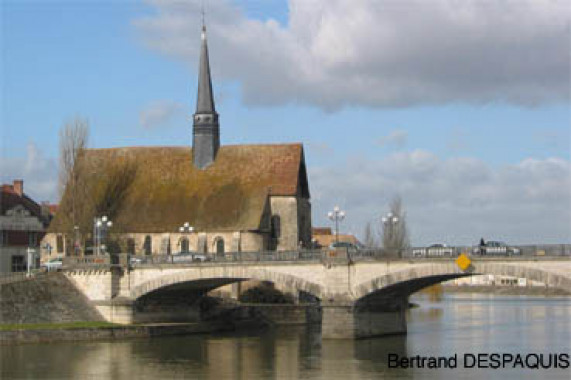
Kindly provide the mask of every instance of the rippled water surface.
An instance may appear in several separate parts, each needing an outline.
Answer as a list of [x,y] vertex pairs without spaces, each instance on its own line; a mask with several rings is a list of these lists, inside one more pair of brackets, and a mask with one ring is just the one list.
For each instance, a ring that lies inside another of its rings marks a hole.
[[303,378],[307,379],[452,378],[482,378],[505,379],[535,378],[546,379],[571,379],[571,369],[533,370],[509,369],[389,369],[387,358],[391,353],[403,356],[449,356],[457,354],[460,359],[466,353],[571,353],[571,297],[551,298],[473,294],[455,294],[436,298],[421,296],[411,297],[411,301],[421,305],[408,313],[408,335],[353,341],[321,341],[319,330],[307,328],[286,328],[235,334],[218,334],[206,336],[165,337],[148,340],[133,340],[117,342],[95,342],[32,344],[0,347],[0,375],[1,379],[22,378],[96,378],[149,379],[172,378],[223,379],[272,379]]

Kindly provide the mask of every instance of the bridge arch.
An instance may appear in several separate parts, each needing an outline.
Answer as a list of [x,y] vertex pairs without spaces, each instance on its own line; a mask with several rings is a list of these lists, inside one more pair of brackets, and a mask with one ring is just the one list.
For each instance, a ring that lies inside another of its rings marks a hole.
[[229,283],[246,280],[268,281],[287,289],[304,291],[318,298],[322,298],[323,290],[322,286],[306,279],[289,274],[257,268],[253,269],[241,267],[213,267],[202,267],[200,270],[186,271],[185,270],[168,273],[143,282],[131,289],[130,294],[131,299],[135,300],[147,294],[158,290],[164,288],[179,284],[194,282],[207,282],[211,283],[218,280],[221,286]]
[[489,262],[474,263],[473,270],[468,273],[461,272],[454,263],[446,263],[440,264],[432,263],[378,276],[372,279],[356,284],[353,288],[353,295],[356,300],[386,290],[393,290],[397,289],[402,293],[409,295],[425,287],[456,278],[475,275],[484,275],[511,276],[545,283],[549,288],[556,288],[571,292],[571,275],[567,276],[559,273],[526,265],[509,264]]

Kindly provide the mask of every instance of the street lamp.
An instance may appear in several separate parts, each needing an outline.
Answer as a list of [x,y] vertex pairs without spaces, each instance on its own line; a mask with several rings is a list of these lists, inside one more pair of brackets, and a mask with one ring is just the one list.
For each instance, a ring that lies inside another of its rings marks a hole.
[[102,241],[105,237],[108,229],[112,227],[113,224],[111,220],[109,220],[107,216],[103,216],[99,218],[97,217],[94,218],[94,235],[96,251],[96,254],[99,255],[101,254],[101,248],[105,249],[105,245],[101,244]]
[[381,218],[383,224],[388,225],[386,224],[393,225],[394,225],[398,223],[399,219],[396,215],[395,217],[392,212],[388,212],[387,215]]
[[[194,231],[194,227],[192,226],[190,226],[189,222],[186,222],[182,225],[184,226],[179,227],[179,232],[182,234],[190,234]],[[182,240],[181,242],[181,253],[183,252],[185,253],[189,251],[189,246],[182,247]],[[188,245],[190,244],[187,239]]]
[[28,247],[27,250],[27,277],[30,277],[31,275],[31,271],[33,264],[33,262],[35,258],[35,249]]
[[333,210],[334,211],[332,211],[328,213],[328,217],[330,220],[335,222],[335,226],[336,242],[337,244],[339,241],[338,237],[339,235],[339,222],[344,220],[345,216],[345,212],[341,210],[340,210],[339,206],[335,206]]
[[80,243],[79,240],[79,226],[75,225],[77,226],[74,226],[74,252],[75,256],[78,256],[79,254]]
[[393,212],[388,212],[385,216],[381,218],[383,225],[384,229],[384,233],[387,238],[385,239],[389,246],[384,248],[394,249],[394,228],[399,222],[399,218],[392,213]]

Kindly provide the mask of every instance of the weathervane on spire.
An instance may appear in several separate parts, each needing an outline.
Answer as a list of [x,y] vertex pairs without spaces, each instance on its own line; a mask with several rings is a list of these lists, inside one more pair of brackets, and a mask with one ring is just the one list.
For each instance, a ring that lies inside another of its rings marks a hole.
[[201,7],[201,16],[202,26],[202,30],[205,31],[205,0],[202,0]]

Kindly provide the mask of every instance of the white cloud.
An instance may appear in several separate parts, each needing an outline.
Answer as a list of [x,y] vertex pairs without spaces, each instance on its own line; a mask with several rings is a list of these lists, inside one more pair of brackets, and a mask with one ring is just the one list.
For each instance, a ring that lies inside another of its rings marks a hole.
[[399,149],[403,148],[406,146],[408,138],[408,132],[404,130],[397,129],[392,131],[386,136],[381,137],[378,141],[378,144],[382,147],[393,147]]
[[14,157],[10,158],[4,157],[0,161],[0,179],[3,184],[11,184],[14,179],[24,179],[24,192],[37,202],[47,200],[54,202],[58,202],[57,189],[57,166],[56,161],[52,158],[45,157],[43,153],[35,143],[28,143],[25,157]]
[[[208,20],[210,52],[216,78],[241,81],[245,101],[254,104],[306,103],[329,109],[352,105],[380,107],[424,104],[506,102],[526,106],[569,100],[569,57],[571,4],[563,0],[507,0],[500,2],[493,0],[406,0],[289,0],[289,23],[284,26],[271,19],[264,21],[248,19],[240,8],[226,0],[208,3]],[[134,21],[149,48],[196,65],[199,45],[200,1],[150,0],[157,13]]]
[[155,101],[149,104],[140,112],[139,116],[140,124],[145,128],[154,128],[167,126],[171,120],[177,116],[181,116],[184,115],[185,105],[180,103],[164,100],[158,100],[160,101]]
[[310,167],[309,171],[314,210],[313,224],[318,225],[329,224],[325,216],[328,209],[338,202],[348,213],[343,229],[362,234],[366,222],[386,212],[388,203],[394,195],[401,195],[407,211],[414,244],[424,244],[441,241],[456,244],[473,244],[481,237],[500,239],[515,243],[562,242],[571,242],[571,161],[557,158],[524,160],[516,164],[493,168],[478,159],[462,157],[443,159],[427,151],[397,152],[381,161],[355,160],[341,167]]

